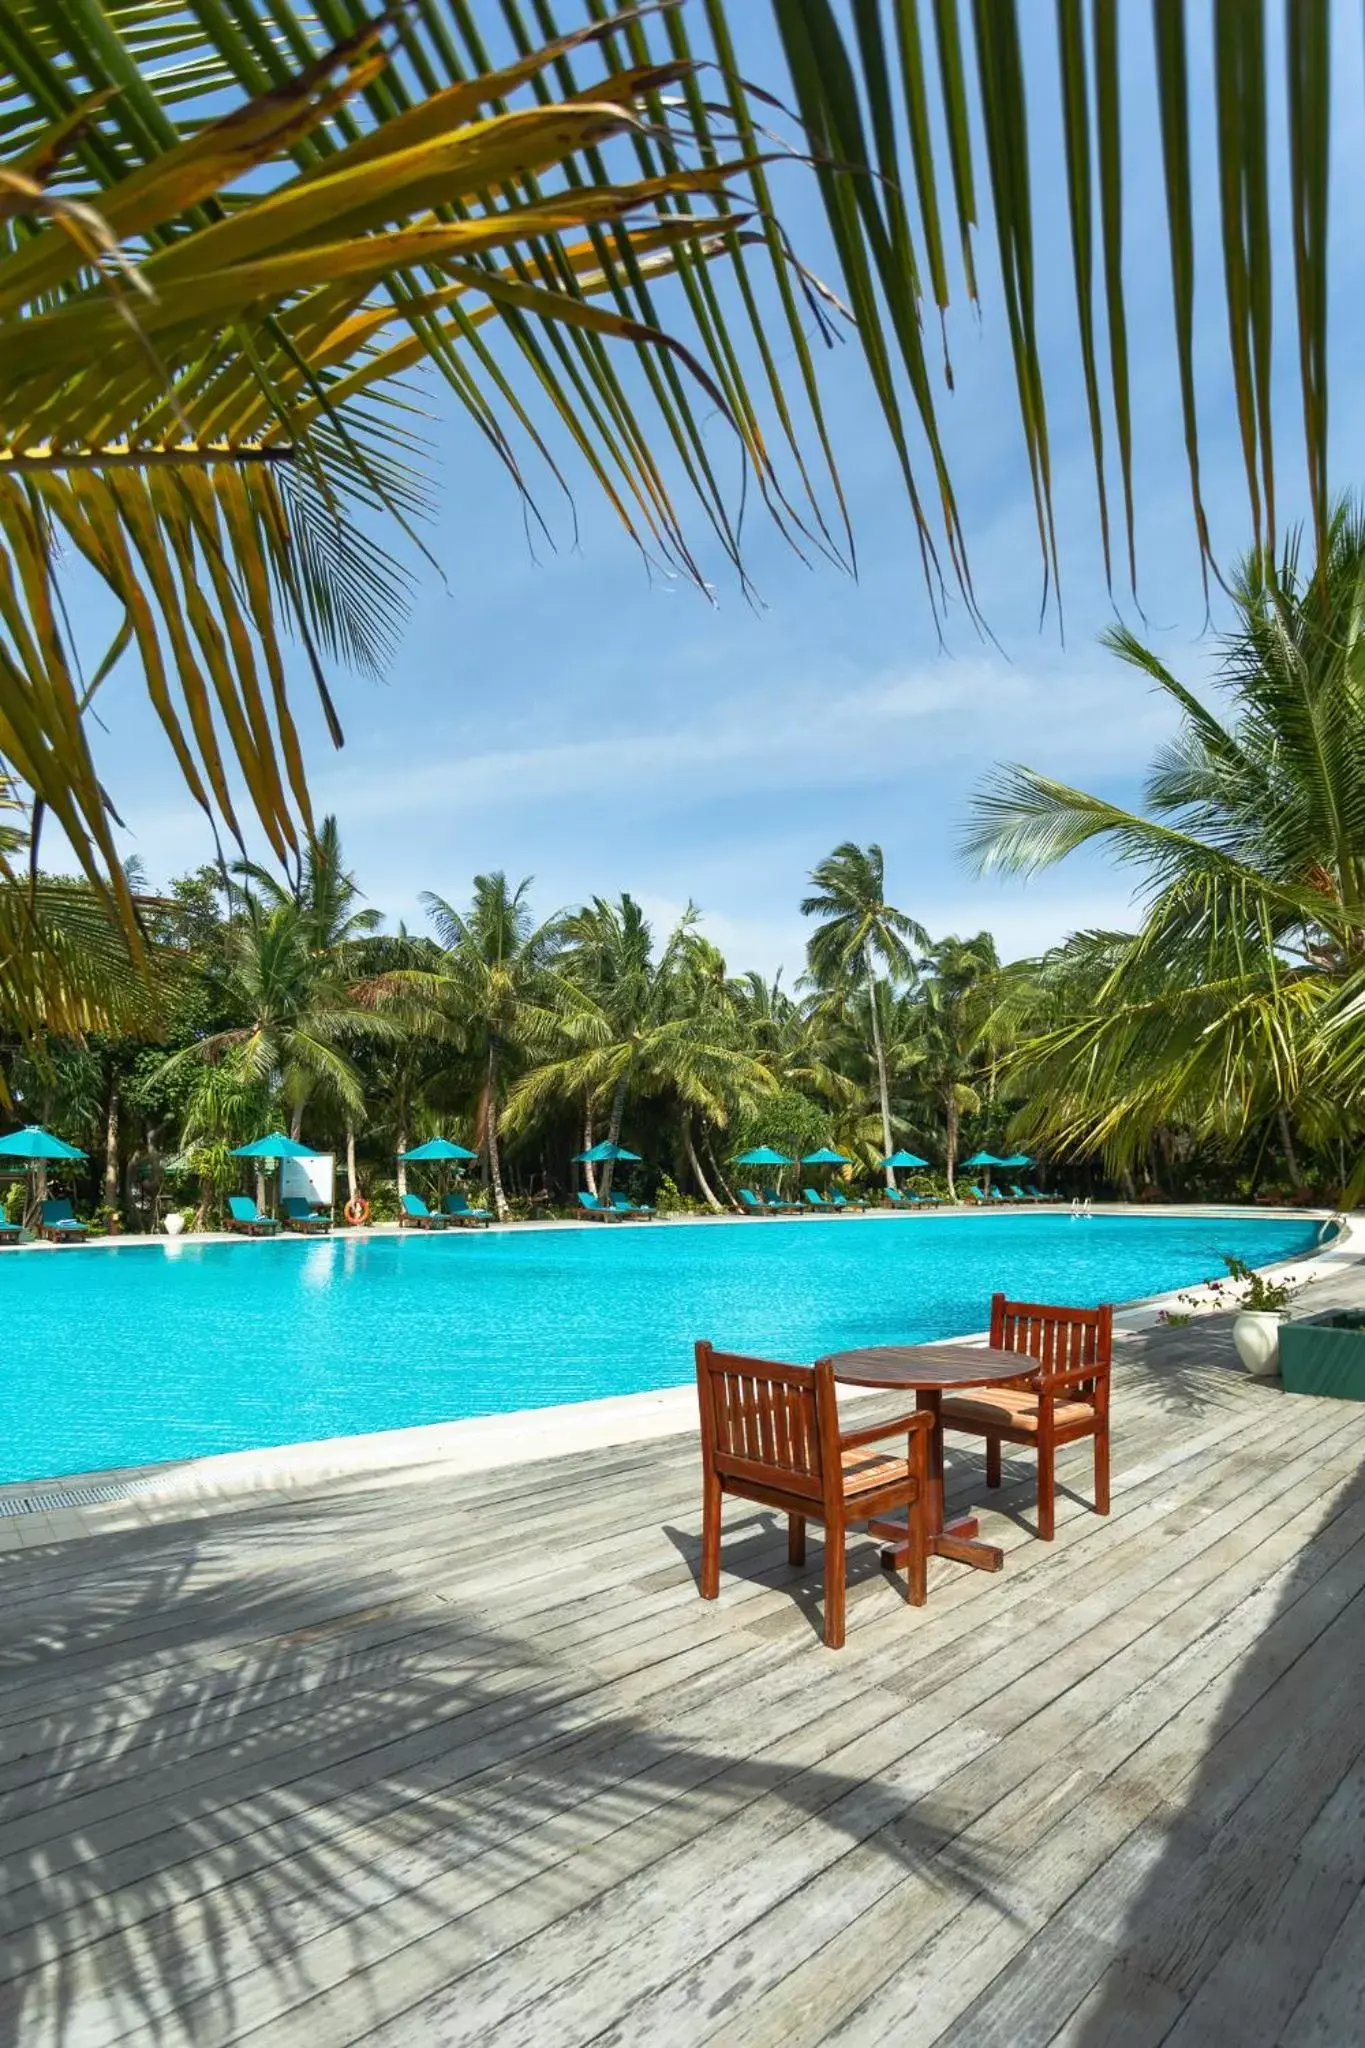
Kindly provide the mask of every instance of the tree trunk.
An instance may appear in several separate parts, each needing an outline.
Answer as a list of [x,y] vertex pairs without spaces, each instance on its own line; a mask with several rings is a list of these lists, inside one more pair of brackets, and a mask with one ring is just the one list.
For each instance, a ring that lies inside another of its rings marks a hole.
[[408,1114],[405,1094],[400,1092],[396,1122],[396,1185],[400,1206],[407,1192],[406,1167],[403,1156],[408,1148]]
[[1282,1103],[1276,1111],[1280,1135],[1292,1191],[1296,1198],[1308,1192],[1297,1157],[1286,1107]]
[[494,1042],[489,1051],[485,1124],[490,1181],[498,1220],[506,1220],[509,1211],[502,1182],[498,1130],[497,1073],[497,1048]]
[[[594,1140],[591,1103],[585,1098],[583,1126],[583,1144],[581,1149],[586,1153],[593,1148]],[[595,1166],[591,1161],[584,1160],[583,1165],[584,1178],[587,1192],[596,1198],[597,1193],[597,1184]]]
[[[160,1145],[160,1127],[147,1123],[144,1127],[144,1144],[148,1167],[148,1192],[150,1196],[150,1213],[147,1226],[151,1234],[155,1234],[161,1222],[161,1202],[164,1189],[164,1175]],[[131,1162],[126,1183],[126,1206],[131,1214],[133,1206],[132,1197],[133,1189]]]
[[[613,1092],[609,1119],[608,1142],[615,1147],[619,1142],[621,1128],[628,1089],[628,1074],[622,1074]],[[615,1161],[609,1158],[604,1165],[599,1197],[603,1201],[609,1201]]]
[[353,1202],[358,1196],[355,1129],[352,1120],[348,1117],[346,1121],[345,1133],[346,1143],[346,1169],[348,1202]]
[[689,1167],[706,1204],[714,1211],[720,1212],[721,1205],[712,1190],[703,1171],[694,1143],[690,1116],[685,1114],[682,1120],[684,1142]]
[[301,1141],[301,1128],[304,1105],[301,1099],[291,1108],[289,1136],[296,1142]]
[[[893,1152],[887,1073],[877,1008],[877,988],[873,957],[869,946],[865,954],[873,1046],[877,1072],[885,1158]],[[888,1165],[885,1169],[885,1178],[888,1191],[895,1190],[895,1170]]]
[[263,1165],[258,1164],[256,1169],[255,1182],[255,1199],[258,1212],[264,1215],[266,1203],[266,1173]]
[[732,1209],[738,1209],[739,1205],[733,1192],[717,1160],[712,1143],[709,1128],[704,1126],[703,1137],[703,1145],[714,1182],[721,1190]]
[[105,1160],[103,1186],[103,1198],[106,1209],[112,1212],[117,1210],[119,1201],[119,1098],[117,1079],[111,1085],[107,1109],[105,1143]]
[[141,1160],[141,1149],[135,1142],[124,1163],[122,1181],[122,1209],[125,1230],[141,1229],[143,1221],[135,1199],[137,1187],[137,1169]]
[[959,1114],[955,1097],[950,1088],[945,1104],[945,1162],[948,1192],[950,1199],[955,1199],[955,1172],[958,1142]]

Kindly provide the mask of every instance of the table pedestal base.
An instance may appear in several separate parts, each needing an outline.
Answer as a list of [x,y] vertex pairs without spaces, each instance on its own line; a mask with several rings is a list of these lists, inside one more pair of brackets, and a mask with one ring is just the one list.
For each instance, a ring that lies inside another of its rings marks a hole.
[[[998,1571],[1003,1568],[1004,1554],[1002,1548],[979,1541],[979,1520],[972,1515],[955,1520],[928,1536],[929,1555],[941,1557],[985,1571]],[[869,1534],[884,1541],[880,1560],[886,1567],[903,1567],[908,1560],[908,1545],[904,1533],[904,1523],[899,1519],[878,1518],[867,1525]]]

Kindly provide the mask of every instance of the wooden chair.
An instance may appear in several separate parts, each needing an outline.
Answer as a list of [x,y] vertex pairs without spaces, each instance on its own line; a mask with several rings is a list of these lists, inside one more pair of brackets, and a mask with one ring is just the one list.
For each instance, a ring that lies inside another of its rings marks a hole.
[[[930,1415],[922,1410],[859,1430],[840,1433],[833,1369],[827,1360],[808,1368],[716,1352],[708,1342],[696,1343],[703,1477],[703,1538],[700,1590],[705,1599],[718,1597],[722,1501],[725,1494],[773,1507],[788,1515],[788,1560],[794,1565],[804,1564],[806,1520],[822,1522],[825,1532],[825,1643],[841,1648],[845,1639],[846,1527],[905,1508],[909,1528],[908,1599],[916,1607],[926,1602],[926,1506]],[[865,1448],[896,1434],[908,1438],[904,1459]]]
[[1092,1311],[1009,1301],[999,1292],[991,1300],[990,1346],[1037,1358],[1040,1370],[1027,1383],[976,1390],[944,1397],[941,1408],[943,1429],[983,1436],[986,1444],[987,1487],[997,1488],[1002,1484],[1001,1445],[1006,1443],[1034,1450],[1038,1459],[1038,1533],[1048,1541],[1055,1536],[1055,1454],[1058,1446],[1089,1437],[1094,1438],[1095,1510],[1102,1515],[1110,1511],[1109,1415],[1113,1309],[1107,1304]]

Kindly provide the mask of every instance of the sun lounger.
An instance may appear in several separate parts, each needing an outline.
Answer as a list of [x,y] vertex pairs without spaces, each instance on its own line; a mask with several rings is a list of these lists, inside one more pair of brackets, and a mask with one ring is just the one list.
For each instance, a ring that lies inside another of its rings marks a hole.
[[230,1195],[227,1199],[228,1210],[227,1229],[249,1236],[272,1236],[276,1234],[279,1226],[273,1218],[261,1215],[254,1200],[247,1196]]
[[908,1195],[904,1192],[895,1188],[886,1188],[885,1193],[885,1200],[892,1208],[907,1209],[915,1207],[920,1199],[916,1196]]
[[966,1184],[966,1193],[979,1205],[984,1205],[986,1198],[981,1188],[973,1184]]
[[64,1198],[54,1198],[43,1201],[41,1212],[41,1231],[43,1236],[54,1242],[65,1243],[81,1242],[88,1234],[88,1228],[75,1218],[70,1202]]
[[331,1229],[331,1216],[314,1211],[305,1198],[295,1196],[283,1198],[281,1204],[284,1215],[284,1229],[297,1234],[314,1235],[327,1234]]
[[447,1226],[447,1217],[433,1213],[421,1197],[410,1193],[402,1195],[399,1219],[400,1228],[415,1228],[425,1230],[444,1230]]
[[739,1201],[746,1213],[762,1216],[770,1213],[767,1207],[754,1190],[747,1188],[739,1188],[737,1192]]
[[1028,1192],[1031,1198],[1037,1201],[1047,1203],[1059,1201],[1063,1199],[1061,1195],[1055,1192],[1041,1191],[1032,1184],[1028,1184]]
[[806,1204],[813,1209],[827,1211],[835,1205],[827,1200],[814,1188],[807,1187],[802,1190],[803,1197]]
[[598,1219],[609,1220],[624,1220],[625,1212],[616,1208],[612,1203],[603,1201],[599,1196],[580,1189],[577,1197],[581,1207],[587,1216]]
[[634,1203],[628,1196],[618,1192],[611,1197],[611,1209],[622,1215],[629,1217],[633,1216],[645,1219],[652,1217],[655,1212],[652,1206]]
[[765,1186],[762,1191],[763,1202],[772,1211],[801,1212],[802,1204],[783,1199],[773,1187]]
[[481,1208],[471,1208],[463,1194],[458,1192],[450,1192],[445,1195],[442,1206],[442,1214],[454,1223],[487,1227],[492,1220],[491,1212]]
[[1019,1184],[1010,1184],[1010,1195],[1016,1201],[1027,1204],[1035,1204],[1039,1198],[1026,1192]]
[[21,1242],[24,1234],[22,1225],[5,1220],[0,1214],[0,1245],[8,1244],[15,1245]]
[[837,1190],[830,1193],[829,1200],[834,1207],[841,1209],[865,1209],[869,1206],[865,1198],[861,1196],[850,1198]]

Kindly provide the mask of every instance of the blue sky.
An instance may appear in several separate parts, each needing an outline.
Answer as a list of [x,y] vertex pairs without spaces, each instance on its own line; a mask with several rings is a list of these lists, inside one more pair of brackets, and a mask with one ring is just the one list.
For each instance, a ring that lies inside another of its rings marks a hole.
[[[989,295],[980,326],[964,303],[949,318],[957,391],[940,402],[979,598],[998,645],[980,638],[958,609],[938,647],[903,489],[855,348],[825,359],[825,388],[859,547],[859,580],[804,566],[751,511],[747,562],[764,603],[754,610],[714,560],[715,602],[649,575],[587,480],[577,477],[578,546],[548,484],[541,497],[562,551],[531,553],[512,487],[480,440],[427,385],[437,512],[426,538],[446,575],[420,574],[412,618],[388,680],[334,679],[348,746],[331,754],[300,663],[295,674],[318,808],[338,813],[348,858],[369,897],[391,917],[418,923],[424,887],[462,901],[478,869],[533,876],[539,910],[629,889],[664,923],[691,897],[734,968],[799,971],[804,937],[797,907],[810,865],[844,837],[883,844],[891,896],[936,934],[994,928],[1007,956],[1034,951],[1076,928],[1129,917],[1129,879],[1093,857],[1027,883],[982,882],[955,852],[969,794],[998,760],[1021,760],[1129,803],[1170,717],[1142,684],[1094,645],[1113,612],[1104,582],[1074,333],[1064,194],[1050,113],[1055,101],[1050,7],[1024,15],[1043,29],[1027,53],[1037,81],[1033,167],[1039,228],[1039,327],[1049,372],[1054,479],[1062,555],[1064,640],[1053,609],[1040,626],[1041,572],[1001,306]],[[1146,9],[1124,10],[1128,132],[1127,261],[1143,616],[1123,613],[1182,675],[1199,682],[1213,659],[1193,538],[1174,374],[1164,238],[1144,226],[1161,207]],[[158,882],[212,854],[132,673],[109,685],[98,758],[130,829],[126,844]],[[1206,494],[1218,548],[1232,554],[1247,533],[1220,298],[1209,292],[1200,308],[1199,349]],[[1333,330],[1350,335],[1363,307],[1348,177],[1361,152],[1359,36],[1338,37]],[[1290,514],[1300,505],[1292,300],[1285,273],[1276,278],[1282,467]],[[822,220],[809,181],[782,172],[782,207],[797,247],[819,269],[826,260]],[[1363,407],[1340,377],[1333,392],[1337,485],[1354,483]],[[1210,280],[1219,274],[1213,177],[1200,180],[1199,252]],[[774,78],[774,55],[762,36],[740,58],[752,76]],[[733,464],[724,422],[715,420],[718,460]],[[982,273],[990,274],[989,221],[978,237]]]

